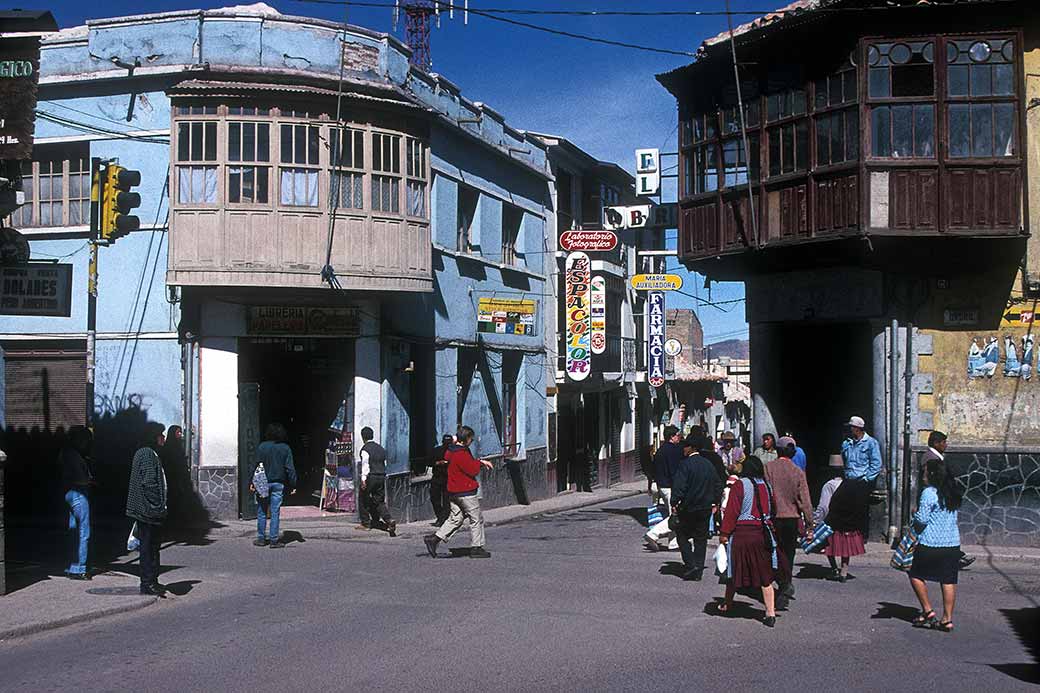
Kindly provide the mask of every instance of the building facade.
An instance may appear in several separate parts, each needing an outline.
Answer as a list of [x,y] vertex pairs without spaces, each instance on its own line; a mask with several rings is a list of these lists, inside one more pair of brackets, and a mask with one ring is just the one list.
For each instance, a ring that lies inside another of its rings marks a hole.
[[[255,448],[267,423],[281,422],[289,429],[305,503],[316,503],[330,444],[356,458],[361,429],[369,426],[390,454],[388,496],[401,521],[430,516],[424,463],[441,436],[465,422],[477,431],[476,454],[502,462],[482,482],[487,505],[525,502],[548,494],[545,302],[549,251],[545,243],[552,176],[543,141],[510,127],[492,107],[466,99],[448,79],[409,66],[409,50],[393,37],[354,26],[285,15],[260,5],[95,20],[61,32],[43,42],[37,146],[22,178],[29,202],[10,221],[30,238],[33,256],[74,263],[74,298],[71,318],[7,318],[0,339],[7,356],[8,404],[20,387],[36,399],[24,416],[8,408],[6,439],[52,437],[62,428],[83,422],[85,300],[90,158],[113,158],[142,174],[141,229],[100,250],[96,410],[100,461],[125,473],[135,426],[149,420],[185,426],[191,480],[210,519],[248,517],[255,511],[247,486]],[[41,377],[62,377],[41,397]],[[7,486],[14,487],[18,460],[12,456]]]
[[839,449],[849,415],[863,416],[883,447],[887,511],[875,512],[876,527],[893,534],[905,520],[914,494],[914,461],[932,428],[950,434],[949,462],[968,489],[961,520],[963,541],[1040,545],[1040,494],[1035,477],[1040,443],[1034,412],[1032,318],[1037,292],[1037,251],[1028,235],[1037,210],[1037,186],[1026,175],[1036,160],[1036,20],[1027,3],[878,2],[873,13],[840,0],[807,0],[734,30],[742,83],[739,95],[734,80],[729,33],[705,42],[698,61],[658,78],[678,99],[681,203],[679,253],[686,266],[711,278],[746,281],[755,431],[792,430],[817,468]]

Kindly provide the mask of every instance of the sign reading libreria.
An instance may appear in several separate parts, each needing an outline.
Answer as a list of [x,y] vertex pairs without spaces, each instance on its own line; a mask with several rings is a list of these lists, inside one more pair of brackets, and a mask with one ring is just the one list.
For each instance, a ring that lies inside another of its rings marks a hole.
[[478,301],[477,322],[477,330],[481,333],[488,333],[531,336],[535,334],[536,314],[536,304],[534,300],[528,299],[507,299],[491,297],[480,297]]
[[647,316],[648,383],[654,387],[660,387],[664,385],[665,379],[665,357],[664,344],[666,339],[665,314],[665,293],[660,291],[652,291],[648,293]]
[[71,292],[73,271],[71,264],[23,264],[0,267],[0,314],[70,317],[71,313]]
[[568,254],[565,265],[565,288],[566,296],[565,309],[566,321],[565,366],[568,378],[579,382],[588,377],[591,369],[591,308],[590,304],[591,286],[591,262],[588,256],[581,251]]
[[249,312],[248,333],[255,335],[285,335],[294,334],[358,336],[360,332],[360,310],[355,307],[313,307],[291,306],[251,306]]

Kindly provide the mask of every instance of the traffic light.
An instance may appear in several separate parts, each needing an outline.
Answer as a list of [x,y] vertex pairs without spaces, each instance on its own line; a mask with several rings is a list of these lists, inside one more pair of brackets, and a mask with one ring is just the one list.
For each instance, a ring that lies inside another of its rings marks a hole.
[[101,175],[102,179],[100,233],[101,240],[110,243],[140,227],[140,219],[128,213],[141,205],[141,196],[130,189],[141,184],[140,172],[124,168],[116,164],[108,163]]

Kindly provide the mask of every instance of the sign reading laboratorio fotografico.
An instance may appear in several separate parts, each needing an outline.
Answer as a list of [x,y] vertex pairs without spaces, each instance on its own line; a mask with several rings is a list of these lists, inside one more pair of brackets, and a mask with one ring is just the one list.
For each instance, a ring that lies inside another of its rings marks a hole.
[[566,318],[565,367],[567,375],[571,380],[580,381],[587,378],[591,369],[591,261],[584,252],[574,252],[567,256],[565,264],[565,312]]
[[32,153],[40,53],[39,41],[37,37],[0,38],[0,160],[26,160],[31,158]]
[[247,330],[250,335],[322,335],[356,336],[360,335],[360,310],[356,307],[314,307],[292,306],[252,306],[249,310]]
[[0,267],[0,315],[19,315],[71,317],[71,295],[73,268],[71,264],[25,264]]
[[591,347],[593,355],[603,354],[606,350],[606,284],[603,276],[594,276],[591,282]]
[[665,382],[665,355],[664,345],[666,340],[665,305],[665,293],[660,291],[652,291],[648,293],[647,314],[647,353],[648,383],[654,387],[662,387]]
[[507,299],[492,297],[478,297],[477,326],[478,332],[483,333],[502,334],[528,336],[535,334],[536,314],[536,304],[534,300],[526,299]]

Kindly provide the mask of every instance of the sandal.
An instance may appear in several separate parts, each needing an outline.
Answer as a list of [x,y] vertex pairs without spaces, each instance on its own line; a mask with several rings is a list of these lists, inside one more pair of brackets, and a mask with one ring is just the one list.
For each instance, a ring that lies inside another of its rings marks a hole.
[[938,622],[934,610],[930,610],[927,612],[920,612],[911,622],[912,627],[919,628],[934,628]]
[[931,628],[938,631],[946,633],[951,633],[953,630],[953,621],[938,621],[931,624]]

